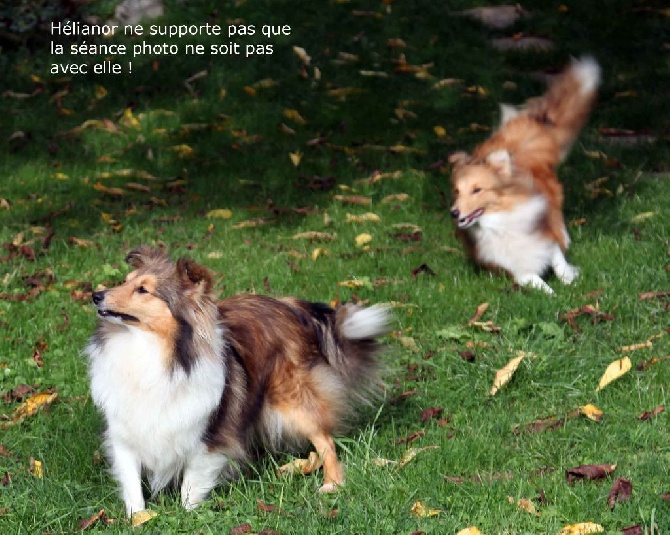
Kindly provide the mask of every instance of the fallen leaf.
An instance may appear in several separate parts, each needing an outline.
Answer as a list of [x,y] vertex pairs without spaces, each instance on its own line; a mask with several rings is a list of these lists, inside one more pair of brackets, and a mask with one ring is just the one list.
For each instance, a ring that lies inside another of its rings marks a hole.
[[370,212],[366,212],[368,213],[360,214],[356,215],[347,213],[344,220],[348,223],[355,223],[376,222],[380,222],[381,218],[377,214]]
[[491,40],[492,46],[496,49],[501,51],[518,50],[531,50],[546,51],[554,48],[554,43],[547,38],[521,35],[519,36],[501,38],[495,38]]
[[187,144],[179,144],[170,147],[170,150],[174,152],[178,157],[183,159],[191,157],[195,154],[195,150]]
[[583,465],[570,469],[566,470],[566,478],[568,483],[573,483],[578,480],[594,480],[601,479],[608,476],[616,469],[616,465],[604,464],[599,464],[595,465]]
[[607,367],[600,380],[595,392],[599,391],[610,383],[626,374],[631,369],[632,365],[629,357],[627,356],[613,362]]
[[435,449],[439,449],[439,446],[425,446],[427,447],[415,448],[411,448],[406,451],[399,462],[396,469],[399,470],[401,469],[414,459],[418,454],[424,451]]
[[467,324],[469,326],[478,321],[479,321],[487,309],[488,309],[489,305],[486,301],[477,306],[475,313],[470,319]]
[[562,418],[558,418],[554,416],[548,416],[523,425],[519,424],[515,425],[512,430],[513,434],[517,435],[522,433],[544,432],[542,431],[553,430],[562,426],[564,422]]
[[78,524],[79,531],[84,531],[90,528],[99,522],[105,525],[108,525],[112,523],[112,519],[108,518],[104,509],[101,509],[90,517],[86,519],[80,520]]
[[315,231],[307,231],[305,232],[298,233],[292,236],[293,240],[322,241],[332,241],[336,238],[335,234],[328,233]]
[[347,280],[338,282],[338,287],[343,287],[353,289],[365,287],[364,288],[372,289],[372,284],[369,277],[362,277],[360,278]]
[[634,223],[634,224],[642,222],[652,218],[659,214],[658,213],[653,211],[647,211],[649,212],[645,212],[638,214],[634,216],[630,219],[630,223]]
[[521,498],[517,500],[510,496],[508,496],[509,503],[513,505],[516,504],[519,509],[536,516],[541,516],[537,509],[531,500],[525,498]]
[[410,196],[406,193],[396,193],[388,195],[381,200],[381,204],[388,204],[392,202],[404,202],[409,200]]
[[645,535],[645,532],[641,525],[634,525],[632,526],[625,527],[621,529],[623,535]]
[[357,247],[362,247],[370,243],[373,239],[372,235],[367,233],[363,233],[358,235],[355,239],[355,243]]
[[207,212],[206,215],[207,218],[222,219],[229,219],[233,217],[233,213],[230,209],[223,208],[219,209],[214,209]]
[[632,483],[627,479],[619,477],[615,480],[608,495],[607,503],[610,509],[613,509],[616,503],[629,500],[632,492]]
[[584,522],[570,525],[568,525],[562,528],[558,535],[587,535],[597,533],[603,533],[604,529],[601,525],[591,522]]
[[43,479],[43,467],[42,462],[31,457],[30,460],[30,466],[29,470],[31,474],[35,477],[39,479]]
[[494,396],[512,377],[519,365],[526,355],[524,354],[513,358],[502,368],[496,371],[494,382],[489,394],[489,395]]
[[603,411],[596,406],[592,404],[587,404],[579,408],[580,413],[592,420],[597,422],[601,421],[603,415]]
[[647,341],[639,343],[623,346],[618,350],[621,352],[628,353],[639,349],[648,348],[652,348],[653,344],[651,340],[647,340]]
[[639,294],[639,300],[647,300],[657,298],[665,298],[670,297],[670,291],[652,291],[648,292],[643,292]]
[[334,200],[347,204],[351,204],[365,206],[370,206],[372,203],[372,198],[360,195],[341,195],[337,194],[333,196]]
[[421,501],[416,501],[410,509],[410,514],[421,518],[437,516],[443,511],[439,509],[430,509],[425,506]]
[[454,12],[455,15],[467,16],[477,20],[489,28],[502,29],[512,25],[521,17],[527,15],[527,12],[518,4],[514,5],[510,5],[488,6],[475,8]]
[[330,255],[328,250],[324,248],[318,247],[313,250],[311,254],[311,259],[314,261],[318,259],[318,258],[322,256],[326,256]]
[[665,411],[665,406],[663,405],[659,405],[650,411],[646,411],[639,416],[638,417],[639,420],[645,421]]
[[424,423],[431,419],[440,417],[444,410],[442,407],[430,407],[432,408],[423,409],[421,416],[421,422]]
[[58,393],[54,392],[42,392],[34,395],[30,397],[15,409],[9,421],[0,422],[0,429],[6,429],[21,422],[26,418],[33,416],[41,409],[50,405],[58,399]]
[[483,535],[481,531],[476,527],[474,526],[470,526],[459,531],[456,535]]
[[298,150],[299,151],[293,152],[289,152],[289,158],[294,167],[298,167],[299,166],[303,156],[302,152]]
[[108,187],[103,184],[98,180],[93,187],[95,190],[114,197],[119,197],[125,195],[125,190],[121,188],[115,187]]
[[304,48],[297,46],[293,46],[293,51],[300,61],[305,65],[309,65],[311,60],[311,58],[307,53]]
[[307,122],[303,116],[295,109],[283,109],[283,116],[288,119],[296,123],[304,126]]
[[137,527],[146,523],[158,516],[158,513],[155,511],[145,509],[140,511],[134,512],[131,517],[131,524],[133,528]]
[[253,228],[266,225],[272,222],[274,220],[264,217],[256,218],[246,220],[235,224],[230,227],[234,229],[249,228]]
[[307,475],[321,468],[323,463],[321,457],[316,452],[311,451],[307,459],[298,458],[279,467],[277,471],[278,475],[289,475],[300,474]]

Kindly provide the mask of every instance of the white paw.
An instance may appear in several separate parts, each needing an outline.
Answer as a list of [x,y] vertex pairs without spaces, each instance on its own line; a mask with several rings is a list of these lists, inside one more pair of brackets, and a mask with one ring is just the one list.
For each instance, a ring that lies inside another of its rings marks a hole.
[[543,291],[549,295],[555,295],[553,290],[549,286],[539,275],[533,274],[525,274],[520,276],[514,277],[517,283],[522,286],[528,286],[535,289],[539,289]]
[[339,487],[337,484],[333,483],[324,483],[318,490],[319,493],[333,493],[338,491]]
[[580,269],[576,266],[566,264],[563,268],[555,271],[556,275],[563,284],[569,285],[578,277],[580,273]]

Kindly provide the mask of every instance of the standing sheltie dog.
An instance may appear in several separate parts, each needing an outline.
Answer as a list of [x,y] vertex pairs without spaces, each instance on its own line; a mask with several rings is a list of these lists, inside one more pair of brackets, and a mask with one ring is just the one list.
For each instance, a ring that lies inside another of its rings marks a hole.
[[247,294],[215,301],[210,271],[184,257],[173,263],[164,251],[144,246],[128,253],[126,260],[134,269],[120,286],[92,294],[99,318],[98,326],[86,349],[89,358],[92,398],[106,419],[105,444],[114,477],[118,480],[128,516],[146,507],[142,489],[142,473],[147,476],[153,495],[172,482],[181,481],[181,503],[191,509],[205,499],[221,477],[230,477],[250,459],[250,451],[259,446],[270,450],[312,444],[323,460],[324,483],[320,491],[333,491],[345,481],[332,436],[341,431],[359,402],[364,402],[382,386],[376,338],[388,332],[388,310],[381,306],[363,308],[349,303],[333,308],[292,298],[282,300]]
[[471,155],[461,152],[450,155],[450,162],[454,165],[451,179],[454,199],[451,214],[457,226],[457,233],[473,260],[482,266],[505,271],[519,284],[541,289],[550,294],[554,293],[541,276],[551,268],[563,284],[569,284],[579,275],[579,269],[567,263],[564,255],[570,241],[563,217],[563,189],[556,176],[556,168],[566,155],[586,120],[595,99],[600,79],[600,68],[593,58],[587,57],[574,61],[553,81],[545,94],[519,109],[503,105],[501,126],[489,139],[474,149]]

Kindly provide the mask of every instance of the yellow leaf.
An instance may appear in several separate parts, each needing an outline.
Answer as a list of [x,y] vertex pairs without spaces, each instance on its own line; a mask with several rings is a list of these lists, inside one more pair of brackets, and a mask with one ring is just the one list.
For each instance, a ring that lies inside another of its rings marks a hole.
[[149,510],[140,510],[142,511],[137,511],[132,514],[131,519],[131,523],[132,527],[137,527],[144,524],[159,515],[157,512]]
[[110,155],[102,155],[96,159],[96,163],[112,163],[116,161],[116,159]]
[[331,241],[335,239],[336,235],[334,234],[327,233],[315,231],[306,231],[308,232],[296,233],[291,239],[298,240],[302,239],[312,241]]
[[206,256],[210,259],[219,259],[224,257],[225,256],[223,252],[221,251],[211,251],[213,252],[209,252]]
[[125,126],[138,129],[140,125],[139,121],[135,117],[131,108],[126,108],[124,111],[119,123]]
[[53,178],[59,180],[65,180],[69,178],[69,177],[67,174],[59,172],[58,172],[51,174],[51,178]]
[[442,138],[446,136],[446,130],[444,127],[437,125],[438,126],[434,126],[433,130],[435,134],[438,138]]
[[531,500],[525,498],[521,498],[515,501],[513,497],[508,496],[508,500],[510,504],[516,504],[518,508],[528,513],[536,516],[540,516],[540,514]]
[[58,393],[51,393],[46,392],[36,394],[27,399],[18,407],[14,411],[9,421],[0,422],[0,429],[6,429],[21,422],[26,418],[35,415],[41,408],[48,406],[58,399]]
[[311,451],[307,459],[298,458],[289,463],[285,464],[278,468],[277,472],[281,475],[289,475],[300,474],[307,475],[321,468],[322,464],[322,459],[316,452]]
[[320,247],[314,249],[311,254],[311,258],[314,262],[316,260],[321,256],[327,256],[329,253],[327,249],[321,248]]
[[271,220],[262,217],[260,218],[256,218],[247,220],[237,223],[232,226],[233,229],[248,228],[252,228],[262,226],[269,224]]
[[381,222],[381,217],[374,213],[369,212],[359,215],[355,215],[347,213],[346,216],[346,222],[351,223],[377,222]]
[[265,78],[258,81],[251,86],[255,89],[264,89],[273,87],[279,85],[279,82],[275,80],[269,78]]
[[512,377],[519,365],[526,355],[523,354],[513,358],[502,368],[496,371],[494,382],[490,392],[491,396],[495,395],[501,387],[505,385]]
[[604,532],[604,528],[600,525],[592,522],[584,522],[580,523],[564,526],[558,535],[586,535],[596,533],[600,533]]
[[366,287],[370,286],[370,282],[367,278],[365,279],[352,279],[338,282],[338,287],[343,287],[351,289]]
[[598,387],[596,388],[596,392],[603,388],[613,381],[619,378],[631,370],[632,365],[629,357],[626,356],[611,363],[606,369],[600,380]]
[[96,85],[94,90],[94,94],[96,99],[99,100],[104,99],[107,94],[107,90],[103,87],[104,86]]
[[293,153],[289,152],[289,157],[292,163],[295,167],[298,167],[301,161],[303,155],[299,150]]
[[87,248],[94,245],[94,242],[90,240],[83,239],[73,236],[72,236],[67,240],[71,243],[78,247],[85,248]]
[[640,349],[647,348],[651,348],[653,347],[653,343],[651,339],[644,342],[629,345],[621,347],[618,351],[625,352],[631,352]]
[[40,479],[43,479],[43,469],[42,462],[31,458],[30,461],[30,473],[34,476]]
[[588,405],[581,406],[579,410],[581,414],[594,421],[600,422],[604,413],[596,406],[592,404],[586,404]]
[[355,239],[355,243],[357,247],[362,247],[368,244],[372,241],[373,237],[369,234],[367,233],[363,233],[358,235]]
[[293,109],[284,109],[283,112],[284,117],[297,123],[298,124],[303,125],[307,123],[307,122],[297,110]]
[[227,94],[227,90],[225,88],[221,88],[219,93],[219,97],[220,99],[224,99],[225,98]]
[[206,215],[207,218],[222,219],[230,219],[233,215],[232,211],[228,209],[223,208],[221,209],[214,209],[207,212]]
[[141,184],[134,182],[127,182],[125,185],[126,188],[132,190],[145,193],[149,193],[151,192],[151,188],[143,184]]
[[344,87],[342,88],[337,88],[326,91],[326,94],[331,97],[343,99],[347,96],[359,93],[364,91],[360,88],[350,87]]
[[430,509],[425,506],[422,502],[416,501],[410,509],[410,514],[421,518],[437,516],[442,512],[442,510],[436,509]]
[[365,206],[370,206],[372,203],[372,198],[360,195],[341,195],[337,194],[333,196],[333,199],[344,203]]
[[476,527],[475,526],[471,526],[469,527],[459,531],[456,535],[483,535],[481,531]]
[[398,470],[404,467],[410,462],[420,453],[427,450],[438,449],[438,446],[427,446],[425,447],[415,448],[411,448],[406,451],[403,455],[397,466]]
[[650,219],[656,216],[658,212],[651,211],[647,211],[649,212],[643,212],[634,216],[630,220],[631,223],[639,223],[648,219]]
[[116,197],[125,195],[125,191],[121,188],[115,187],[108,187],[103,184],[99,180],[94,184],[93,188],[97,191]]
[[174,152],[181,158],[185,158],[193,156],[195,152],[189,145],[185,144],[181,144],[173,146],[169,148]]
[[252,87],[248,86],[244,86],[243,89],[244,92],[248,95],[253,97],[256,95],[257,91]]

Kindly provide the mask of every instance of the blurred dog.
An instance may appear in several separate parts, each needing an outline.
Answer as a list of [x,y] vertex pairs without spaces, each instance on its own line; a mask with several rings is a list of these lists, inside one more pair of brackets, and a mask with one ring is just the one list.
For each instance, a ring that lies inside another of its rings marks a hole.
[[211,275],[207,269],[183,257],[174,264],[162,250],[143,247],[131,251],[125,259],[134,269],[120,286],[92,294],[100,322],[86,349],[89,358],[92,398],[106,419],[105,444],[115,478],[119,483],[128,516],[145,508],[141,479],[146,472],[153,495],[170,483],[181,480],[181,502],[187,508],[193,508],[206,498],[221,476],[232,477],[250,458],[250,451],[257,445],[273,450],[303,446],[310,441],[323,460],[324,483],[319,491],[333,491],[344,482],[344,474],[336,453],[333,434],[341,432],[358,404],[367,402],[381,387],[378,337],[388,332],[388,310],[380,305],[366,308],[347,303],[336,308],[291,298],[281,300],[257,295],[242,295],[216,301],[213,296]]
[[595,100],[600,78],[600,69],[594,58],[586,57],[574,61],[553,81],[545,94],[519,109],[503,105],[501,127],[486,141],[474,149],[471,155],[461,152],[450,155],[450,162],[454,165],[451,179],[454,199],[451,214],[457,226],[457,234],[476,263],[485,267],[504,270],[519,284],[541,289],[550,294],[552,290],[541,277],[550,267],[563,284],[569,284],[579,275],[579,269],[567,263],[564,255],[570,241],[563,217],[563,189],[556,176],[556,168],[566,155],[586,120]]

